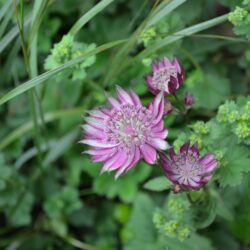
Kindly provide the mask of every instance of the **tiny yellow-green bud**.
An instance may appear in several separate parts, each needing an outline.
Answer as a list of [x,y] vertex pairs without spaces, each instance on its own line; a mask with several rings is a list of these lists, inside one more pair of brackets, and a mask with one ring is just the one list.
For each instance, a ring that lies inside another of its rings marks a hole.
[[250,101],[248,101],[244,107],[244,111],[245,109],[249,114],[250,112]]
[[171,220],[167,222],[164,226],[164,232],[166,235],[175,236],[177,232],[178,226],[179,226],[177,221],[175,220]]
[[192,144],[193,144],[197,143],[198,145],[198,147],[202,147],[202,140],[198,135],[194,134],[193,133],[190,137],[190,140]]
[[150,58],[145,58],[142,60],[142,64],[148,67],[149,66],[152,64],[152,59]]
[[236,126],[235,133],[240,139],[244,139],[250,135],[250,128],[246,122],[241,122]]
[[190,229],[186,227],[183,228],[178,231],[178,237],[180,241],[184,241],[186,239],[190,236]]
[[235,111],[230,112],[228,116],[228,122],[232,124],[233,123],[238,120],[239,116],[239,112],[237,110],[233,110]]

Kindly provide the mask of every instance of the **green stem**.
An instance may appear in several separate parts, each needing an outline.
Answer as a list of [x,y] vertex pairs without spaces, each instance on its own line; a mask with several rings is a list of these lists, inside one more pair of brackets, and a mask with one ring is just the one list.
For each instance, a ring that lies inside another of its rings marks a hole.
[[196,207],[198,205],[196,201],[193,200],[189,192],[186,192],[186,195],[191,205]]
[[63,238],[63,239],[71,245],[79,249],[86,250],[97,250],[98,248],[85,243],[74,238],[70,236],[66,236],[61,238]]
[[37,114],[35,106],[35,101],[34,92],[35,91],[32,90],[28,91],[29,100],[31,109],[31,113],[34,129],[34,136],[37,149],[38,153],[38,161],[41,168],[42,166],[42,153],[41,146],[40,146],[42,143],[40,134],[38,121],[37,116]]
[[[32,120],[34,125],[34,137],[38,153],[38,162],[41,169],[42,167],[42,158],[41,143],[41,139],[39,127],[38,122],[38,117],[36,107],[36,101],[34,93],[34,90],[29,90],[28,95],[31,111]],[[24,16],[23,12],[24,12],[23,2],[22,0],[20,4],[21,6],[21,21],[19,18],[17,5],[16,0],[13,0],[14,9],[17,23],[19,30],[21,40],[21,44],[23,53],[26,70],[30,79],[32,78],[32,74],[29,62],[29,56],[26,47],[26,45],[24,37]]]

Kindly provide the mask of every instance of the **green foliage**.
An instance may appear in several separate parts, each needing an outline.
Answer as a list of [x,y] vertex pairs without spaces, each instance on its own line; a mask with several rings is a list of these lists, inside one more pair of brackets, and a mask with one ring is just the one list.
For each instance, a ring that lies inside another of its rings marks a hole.
[[239,185],[242,181],[242,179],[244,172],[249,172],[250,170],[250,165],[249,150],[244,147],[237,146],[239,147],[234,147],[234,149],[228,150],[226,154],[225,153],[224,158],[227,162],[226,164],[219,169],[219,180],[222,187],[228,186],[228,185],[232,186]]
[[48,197],[44,204],[44,208],[47,214],[50,219],[49,224],[48,226],[52,228],[52,230],[59,234],[60,235],[65,236],[67,233],[67,229],[66,218],[74,212],[82,207],[82,204],[80,200],[79,201],[78,193],[75,189],[69,186],[64,186],[61,192],[55,193]]
[[10,224],[16,227],[21,226],[27,225],[31,223],[31,215],[30,215],[32,207],[34,204],[34,196],[31,190],[27,190],[26,184],[27,180],[25,180],[22,176],[18,175],[18,173],[13,167],[6,164],[4,160],[4,156],[0,153],[0,169],[1,173],[0,184],[0,206],[1,210],[5,213],[8,219]]
[[144,184],[144,188],[152,191],[161,191],[166,190],[170,188],[171,188],[172,184],[166,177],[162,176],[161,177],[157,177],[152,179],[148,181]]
[[[155,215],[156,208],[153,201],[145,194],[141,194],[136,198],[131,216],[127,226],[123,229],[122,234],[122,238],[125,245],[125,250],[148,249],[154,249],[159,250],[167,248],[179,250],[184,249],[193,250],[193,249],[197,250],[202,249],[210,250],[215,249],[211,246],[211,242],[206,238],[197,234],[192,234],[191,237],[186,239],[183,242],[176,238],[163,236],[157,236],[156,234],[157,228],[154,229],[152,217],[156,223],[161,223],[161,215],[157,218],[157,211]],[[170,210],[172,214],[177,218],[181,217],[183,214],[183,208],[186,209],[188,205],[183,199],[178,199],[178,201],[181,201],[181,204],[170,202]],[[179,235],[181,238],[185,238],[189,230],[184,227],[183,229],[179,231]],[[174,223],[170,222],[167,226],[167,230],[175,228]],[[172,209],[178,208],[177,212],[171,210]],[[176,198],[172,198],[171,200]]]
[[182,241],[188,239],[191,233],[192,227],[190,209],[190,205],[183,195],[172,195],[168,197],[168,199],[165,208],[162,212],[158,210],[154,213],[153,220],[155,226],[161,234],[172,238],[175,237]]
[[88,169],[84,168],[92,177],[96,177],[93,183],[93,189],[97,194],[104,195],[110,199],[117,197],[119,197],[122,201],[126,202],[130,202],[134,200],[138,192],[138,185],[150,176],[151,169],[152,168],[144,163],[140,163],[137,167],[128,173],[122,178],[118,180],[114,180],[114,174],[104,174],[100,175],[100,168],[92,165],[93,169],[89,168],[90,164],[86,165]]
[[196,101],[194,105],[195,107],[200,108],[213,109],[217,107],[217,106],[228,98],[230,91],[230,85],[229,80],[225,77],[214,72],[213,74],[209,73],[205,74],[199,70],[195,70],[190,74],[189,75],[186,81],[187,86],[190,93],[194,95]]
[[247,98],[239,98],[236,102],[232,101],[228,101],[223,105],[220,106],[218,111],[217,120],[232,131],[237,137],[239,141],[244,143],[248,145],[250,144],[250,110],[249,105],[250,107],[250,99],[249,97]]
[[[0,249],[41,250],[65,249],[108,250],[124,249],[129,250],[206,250],[225,249],[236,250],[249,245],[250,161],[249,149],[250,143],[250,115],[249,82],[250,73],[249,26],[249,0],[229,0],[209,1],[201,0],[143,1],[133,0],[71,1],[22,1],[0,0],[0,46],[1,56],[0,79],[0,115],[1,119],[0,136]],[[86,154],[80,154],[86,149],[76,143],[81,139],[80,128],[82,118],[88,110],[107,105],[106,96],[114,93],[116,83],[139,94],[143,104],[149,104],[153,98],[145,83],[144,76],[150,72],[152,62],[165,56],[178,59],[185,72],[185,80],[174,96],[166,97],[174,107],[174,111],[163,119],[169,132],[167,142],[177,150],[188,140],[199,145],[201,155],[214,153],[219,163],[212,180],[200,191],[173,194],[172,184],[165,176],[159,164],[150,167],[143,161],[115,181],[113,173],[100,174],[101,164],[93,163]],[[182,104],[186,90],[195,96],[195,104],[187,113]],[[31,102],[25,92],[34,97]],[[219,16],[230,8],[230,13]],[[232,30],[241,37],[232,36]]]

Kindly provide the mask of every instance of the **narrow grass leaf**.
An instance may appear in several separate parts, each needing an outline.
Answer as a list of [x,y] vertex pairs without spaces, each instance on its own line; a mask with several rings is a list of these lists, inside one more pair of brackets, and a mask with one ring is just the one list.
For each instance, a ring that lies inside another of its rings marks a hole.
[[[19,33],[19,29],[17,25],[14,27],[1,39],[0,44],[0,53],[2,53],[2,52],[12,41]],[[24,25],[24,27],[27,27],[31,21],[31,17],[29,17],[25,20]]]
[[5,15],[8,11],[9,10],[12,3],[12,0],[7,0],[4,6],[1,8],[0,13],[0,22],[1,20]]
[[113,2],[115,0],[103,0],[97,4],[90,10],[79,19],[73,26],[69,32],[72,36],[76,35],[79,30],[89,21],[96,15],[109,5],[109,4]]
[[50,150],[46,156],[46,157],[43,163],[45,164],[43,165],[47,165],[55,161],[56,160],[66,152],[73,143],[74,145],[74,140],[75,142],[79,131],[75,130],[72,131],[71,131],[62,137],[60,140],[56,141],[55,145]]
[[[5,148],[16,140],[20,138],[25,134],[32,131],[33,126],[33,122],[31,121],[28,122],[20,126],[0,141],[0,150],[6,149]],[[84,107],[76,107],[76,108],[64,110],[55,111],[47,113],[44,116],[45,123],[53,122],[54,121],[58,119],[72,116],[76,115],[80,115],[84,113],[85,110]],[[39,121],[39,124],[41,124],[41,121]]]
[[159,11],[155,12],[157,13],[151,17],[146,26],[146,28],[147,28],[155,24],[168,14],[172,12],[175,9],[182,4],[188,0],[173,0],[162,8],[161,9],[161,4],[159,7]]
[[151,53],[156,51],[161,48],[182,38],[194,34],[212,27],[217,25],[227,20],[227,14],[220,16],[210,20],[192,26],[184,29],[175,33],[175,34],[168,36],[150,47],[149,47],[142,52],[139,56],[139,58],[142,58]]
[[17,87],[6,94],[1,98],[0,99],[0,105],[1,105],[12,99],[17,96],[27,91],[28,90],[33,88],[51,77],[64,70],[86,59],[86,57],[94,55],[123,43],[127,40],[125,39],[122,40],[114,41],[100,46],[90,52],[87,53],[82,56],[79,57],[70,61],[65,64],[54,69],[46,72],[22,84]]

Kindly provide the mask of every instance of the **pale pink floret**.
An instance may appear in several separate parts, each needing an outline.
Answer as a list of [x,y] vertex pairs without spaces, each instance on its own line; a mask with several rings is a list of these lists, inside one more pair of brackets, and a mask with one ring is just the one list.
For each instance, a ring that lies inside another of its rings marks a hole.
[[170,148],[169,157],[161,153],[161,162],[166,175],[168,179],[172,181],[174,184],[178,185],[181,190],[185,190],[192,189],[197,190],[204,186],[212,177],[212,172],[216,167],[218,163],[215,159],[214,154],[208,154],[202,157],[200,157],[198,149],[196,145],[190,146],[189,142],[183,145],[180,150],[179,154],[176,154],[173,149]]
[[159,92],[163,91],[165,95],[169,95],[179,88],[182,83],[184,79],[184,72],[181,68],[176,58],[171,62],[168,58],[164,57],[163,60],[157,63],[152,64],[152,74],[145,77],[146,80],[150,91],[154,94],[158,94]]
[[157,157],[157,150],[165,150],[167,147],[167,142],[164,140],[167,136],[167,131],[164,127],[163,117],[164,115],[164,101],[162,92],[158,94],[148,108],[142,106],[140,99],[134,92],[128,92],[117,86],[117,93],[118,99],[111,97],[107,98],[112,107],[109,109],[100,109],[89,112],[89,115],[86,119],[87,123],[83,127],[85,132],[85,136],[81,143],[89,145],[91,149],[85,152],[91,154],[93,162],[104,162],[102,172],[116,170],[116,177],[134,167],[142,158],[149,164],[155,164]]

